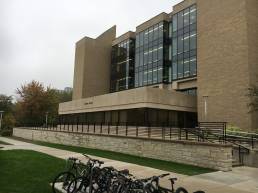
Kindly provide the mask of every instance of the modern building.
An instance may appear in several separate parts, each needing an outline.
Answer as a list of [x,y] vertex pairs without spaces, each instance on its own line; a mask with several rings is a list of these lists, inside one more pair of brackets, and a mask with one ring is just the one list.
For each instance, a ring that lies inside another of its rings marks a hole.
[[194,127],[198,121],[211,122],[227,122],[232,125],[247,130],[253,130],[258,128],[258,112],[250,112],[248,105],[251,99],[247,96],[248,88],[257,83],[258,79],[258,0],[185,0],[173,7],[171,13],[162,13],[137,26],[135,32],[130,31],[116,38],[116,27],[114,26],[95,39],[85,37],[76,43],[73,95],[73,101],[60,104],[59,111],[61,121],[71,121],[88,122],[98,124],[135,124],[145,126],[153,125],[158,126],[167,126]]

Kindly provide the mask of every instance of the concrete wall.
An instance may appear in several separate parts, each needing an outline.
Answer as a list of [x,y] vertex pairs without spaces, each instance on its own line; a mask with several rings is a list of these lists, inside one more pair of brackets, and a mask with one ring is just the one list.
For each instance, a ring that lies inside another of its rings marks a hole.
[[109,93],[110,85],[110,75],[111,55],[112,43],[116,36],[116,27],[114,26],[95,39],[90,38],[86,37],[76,43],[75,64],[74,73],[73,100],[75,100],[90,97],[104,94]]
[[54,143],[77,146],[100,149],[124,153],[133,155],[146,157],[188,164],[203,167],[226,171],[230,171],[232,168],[232,147],[228,145],[223,145],[184,141],[169,141],[153,140],[135,138],[98,135],[82,134],[78,133],[60,132],[48,131],[14,128],[13,133],[14,136],[21,137],[27,139],[43,141]]
[[166,89],[144,87],[130,90],[113,93],[79,100],[75,100],[70,102],[62,103],[59,106],[59,114],[80,113],[84,112],[105,111],[125,109],[142,108],[154,108],[172,110],[192,112],[196,112],[197,108],[197,100],[195,96],[191,96],[173,91],[170,91]]

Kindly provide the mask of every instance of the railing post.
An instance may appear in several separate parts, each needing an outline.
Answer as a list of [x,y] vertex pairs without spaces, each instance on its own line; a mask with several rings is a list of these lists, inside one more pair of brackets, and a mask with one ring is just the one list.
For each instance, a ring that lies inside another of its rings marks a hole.
[[138,124],[136,124],[136,137],[138,137]]
[[100,128],[100,134],[102,134],[102,123],[101,121]]
[[79,130],[78,125],[79,125],[78,121],[78,117],[77,120],[77,133]]
[[179,129],[179,140],[181,140],[181,126]]
[[82,134],[84,131],[84,122],[82,122]]
[[126,121],[126,137],[128,134],[128,126]]
[[117,121],[116,128],[116,135],[118,135],[118,123]]
[[172,129],[170,125],[170,141],[172,138]]
[[151,138],[151,128],[149,124],[148,125],[148,138]]
[[110,123],[108,121],[108,136],[110,133]]
[[239,154],[239,163],[242,164],[241,153],[241,148],[239,144],[239,150],[238,148]]
[[95,134],[95,129],[96,123],[94,121],[94,132]]
[[254,136],[252,135],[251,137],[252,149],[254,149]]
[[188,130],[189,129],[185,128],[185,139],[188,140]]
[[162,138],[164,141],[165,137],[165,133],[164,129],[165,129],[163,125],[162,127]]

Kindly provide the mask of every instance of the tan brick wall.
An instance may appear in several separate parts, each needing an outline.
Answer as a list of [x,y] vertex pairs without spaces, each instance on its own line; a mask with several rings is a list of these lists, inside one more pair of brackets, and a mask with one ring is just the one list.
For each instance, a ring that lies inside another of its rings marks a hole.
[[[247,16],[247,20],[248,40],[248,44],[249,50],[248,48],[248,53],[250,80],[250,84],[253,85],[257,85],[258,87],[258,9],[258,1],[256,0],[249,0],[247,1],[246,2]],[[253,112],[251,117],[252,121],[252,128],[257,130],[258,132],[258,112]]]
[[[198,14],[197,23],[198,33],[198,77],[197,81],[198,85],[198,113],[200,121],[224,121],[247,130],[252,129],[251,115],[247,112],[249,111],[247,105],[249,101],[248,97],[246,96],[249,83],[249,75],[250,71],[248,63],[248,52],[247,19],[246,0],[197,0]],[[207,119],[205,119],[204,112],[204,101],[203,96],[209,96],[207,104],[208,104],[208,110]]]
[[212,144],[183,141],[169,141],[153,140],[134,138],[116,137],[85,134],[62,132],[45,131],[14,128],[13,133],[14,136],[35,140],[44,141],[54,143],[84,147],[100,149],[124,153],[139,156],[182,163],[225,171],[230,171],[232,168],[232,147],[228,145]]
[[110,75],[111,55],[112,43],[116,36],[116,26],[114,26],[95,39],[90,38],[86,37],[79,41],[76,45],[75,62],[74,77],[74,81],[73,100],[85,98],[104,94],[109,93],[110,83]]

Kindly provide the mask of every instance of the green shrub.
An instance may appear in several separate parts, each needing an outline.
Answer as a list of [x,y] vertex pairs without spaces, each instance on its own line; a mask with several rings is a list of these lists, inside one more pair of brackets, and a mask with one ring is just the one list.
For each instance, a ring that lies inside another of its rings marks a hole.
[[0,135],[3,136],[12,136],[13,134],[13,129],[4,129],[0,131]]
[[2,128],[8,130],[13,129],[13,128],[15,125],[15,119],[13,115],[9,113],[9,114],[4,115],[2,124]]

